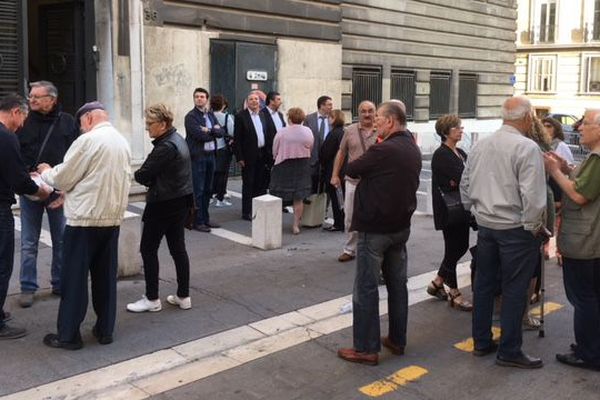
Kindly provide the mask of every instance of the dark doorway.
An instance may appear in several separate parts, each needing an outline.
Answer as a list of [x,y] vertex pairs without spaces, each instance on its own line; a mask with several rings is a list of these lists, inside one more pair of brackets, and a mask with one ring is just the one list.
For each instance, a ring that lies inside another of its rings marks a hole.
[[230,113],[242,108],[247,95],[252,90],[260,90],[266,93],[277,88],[276,74],[276,49],[275,45],[223,40],[211,40],[211,73],[210,77],[211,85],[210,91],[215,94],[219,93],[224,95],[228,100],[230,105]]
[[94,42],[94,15],[93,0],[29,0],[28,5],[27,19],[29,44],[28,61],[28,81],[48,80],[54,83],[59,91],[59,100],[65,112],[73,113],[85,102],[96,98],[96,67],[92,50]]

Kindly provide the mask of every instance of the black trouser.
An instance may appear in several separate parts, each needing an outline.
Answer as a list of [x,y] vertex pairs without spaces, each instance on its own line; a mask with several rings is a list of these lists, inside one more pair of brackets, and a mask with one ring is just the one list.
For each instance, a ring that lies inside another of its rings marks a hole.
[[270,174],[266,163],[265,156],[261,154],[254,162],[246,164],[242,169],[242,216],[252,217],[252,198],[266,194],[269,183]]
[[177,296],[181,298],[189,297],[189,277],[190,273],[189,260],[185,245],[184,225],[188,213],[188,209],[182,209],[171,216],[162,218],[152,218],[152,216],[146,216],[143,226],[140,248],[143,261],[146,286],[146,297],[150,300],[157,300],[159,296],[158,284],[159,280],[159,269],[158,250],[163,236],[166,236],[168,247],[175,264],[178,288],[177,289]]
[[5,316],[3,308],[6,298],[13,269],[14,253],[14,218],[12,212],[10,203],[0,203],[0,328],[4,327],[4,320]]
[[92,304],[97,317],[96,330],[99,336],[111,336],[114,330],[116,310],[116,287],[118,263],[118,248],[119,226],[107,227],[79,227],[66,225],[63,241],[64,261],[61,271],[61,298],[58,316],[58,333],[60,342],[76,342],[81,341],[80,326],[85,317],[88,303],[88,270],[91,276]]
[[469,224],[461,224],[459,225],[451,226],[443,229],[444,245],[444,257],[439,269],[438,275],[443,278],[446,285],[452,289],[457,289],[457,276],[456,272],[457,264],[461,257],[465,254],[469,247]]
[[334,227],[343,231],[344,229],[344,211],[340,207],[340,200],[343,204],[343,199],[338,199],[337,190],[334,186],[327,182],[326,185],[326,192],[330,202],[332,209],[334,221]]
[[217,150],[216,158],[216,166],[214,174],[213,183],[213,192],[216,196],[217,200],[223,201],[227,188],[227,183],[229,174],[229,170],[232,156],[231,152],[226,148]]

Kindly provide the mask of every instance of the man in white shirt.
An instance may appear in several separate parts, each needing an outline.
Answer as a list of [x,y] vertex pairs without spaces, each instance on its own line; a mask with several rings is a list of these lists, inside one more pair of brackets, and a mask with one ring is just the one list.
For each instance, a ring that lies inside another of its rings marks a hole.
[[251,92],[247,98],[247,108],[237,113],[235,117],[234,130],[234,148],[236,159],[242,170],[242,219],[250,221],[252,217],[252,198],[266,194],[269,183],[270,167],[273,163],[272,149],[273,145],[273,135],[265,130],[266,123],[264,115],[260,111],[260,101],[257,92]]
[[[540,253],[540,236],[543,231],[547,198],[545,173],[542,154],[537,144],[523,135],[532,127],[533,113],[531,103],[524,97],[513,97],[506,100],[502,108],[503,126],[490,137],[481,140],[471,152],[461,179],[461,196],[466,209],[470,208],[478,223],[477,268],[474,285],[473,333],[475,357],[497,352],[496,364],[521,368],[539,368],[543,366],[542,359],[529,356],[522,352],[522,332],[521,323],[527,300],[527,290]],[[498,284],[498,276],[501,276],[502,301],[501,322],[502,334],[499,345],[492,341],[491,329],[494,299]]]
[[282,100],[281,96],[278,92],[272,91],[267,94],[266,99],[266,107],[261,110],[263,114],[266,125],[265,128],[267,135],[274,137],[277,132],[286,126],[285,119],[283,115],[279,110],[282,104]]

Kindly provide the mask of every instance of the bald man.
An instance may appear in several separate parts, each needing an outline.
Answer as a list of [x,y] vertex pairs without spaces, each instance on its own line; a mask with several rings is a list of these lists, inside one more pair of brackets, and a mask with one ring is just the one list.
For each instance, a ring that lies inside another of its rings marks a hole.
[[[523,135],[532,127],[533,113],[531,104],[526,97],[512,97],[505,101],[502,108],[503,126],[491,136],[479,141],[470,154],[461,179],[461,195],[465,208],[471,208],[479,226],[478,235],[477,260],[478,266],[474,285],[473,336],[475,349],[473,353],[477,357],[497,352],[496,361],[498,365],[530,369],[543,367],[542,360],[525,354],[521,349],[522,341],[521,321],[526,307],[528,285],[534,273],[541,243],[540,235],[544,232],[546,201],[546,183],[542,153],[536,143]],[[499,345],[492,340],[492,318],[494,298],[498,282],[498,276],[501,276],[502,298],[501,323],[502,334]]]
[[[335,160],[331,179],[330,183],[337,188],[342,186],[342,168],[347,156],[348,164],[362,156],[377,140],[377,135],[375,132],[374,124],[376,109],[375,105],[370,101],[362,101],[358,107],[359,121],[347,127]],[[345,217],[345,227],[347,234],[347,239],[342,253],[338,258],[338,262],[346,262],[355,259],[358,236],[357,232],[351,230],[350,227],[352,221],[354,205],[354,196],[359,179],[346,176],[344,177],[345,191],[344,205]]]

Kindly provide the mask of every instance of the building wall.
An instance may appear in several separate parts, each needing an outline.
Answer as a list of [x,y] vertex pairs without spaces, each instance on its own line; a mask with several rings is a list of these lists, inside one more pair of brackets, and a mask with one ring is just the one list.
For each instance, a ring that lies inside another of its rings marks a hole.
[[[342,33],[344,78],[350,81],[353,67],[379,66],[383,74],[383,100],[388,99],[391,72],[393,68],[417,71],[417,86],[415,121],[429,121],[429,97],[430,91],[429,76],[430,71],[449,71],[452,75],[450,112],[457,112],[458,86],[457,78],[460,72],[476,73],[478,77],[476,118],[497,118],[502,101],[513,93],[511,77],[514,73],[514,63],[516,19],[516,10],[512,1],[435,0],[426,2],[411,0],[404,1],[384,0],[356,0],[342,3]],[[351,82],[345,82],[344,103],[347,107],[351,102],[352,88]]]
[[[600,108],[600,93],[586,93],[586,55],[600,55],[600,42],[592,40],[593,27],[594,0],[556,0],[556,34],[554,40],[545,43],[539,40],[540,19],[539,0],[520,0],[518,5],[516,74],[515,92],[529,97],[536,108],[542,113],[547,111],[551,112],[581,115],[586,108]],[[532,60],[537,56],[550,56],[556,59],[556,71],[554,77],[555,86],[554,90],[543,92],[532,90],[532,84],[534,77]]]
[[275,44],[277,49],[277,61],[276,66],[277,88],[284,100],[283,110],[293,106],[301,106],[307,113],[316,110],[316,99],[323,94],[329,94],[338,105],[341,98],[341,50],[339,21],[341,17],[339,1],[331,0],[316,1],[309,3],[297,0],[268,0],[251,2],[238,0],[197,0],[192,3],[152,1],[145,4],[147,18],[144,30],[145,47],[144,51],[146,103],[166,101],[172,104],[176,117],[176,123],[183,134],[183,116],[193,107],[192,96],[193,87],[201,86],[210,89],[210,38],[226,39],[271,44]]

